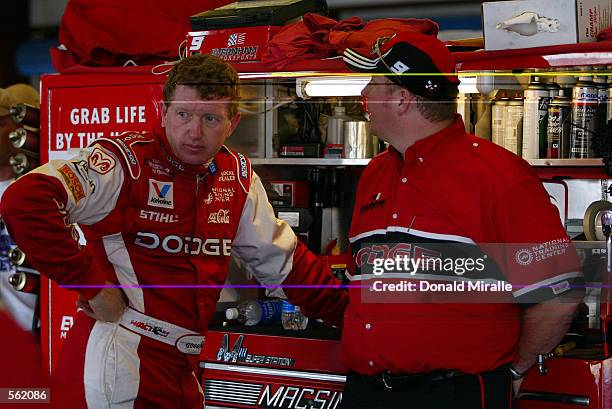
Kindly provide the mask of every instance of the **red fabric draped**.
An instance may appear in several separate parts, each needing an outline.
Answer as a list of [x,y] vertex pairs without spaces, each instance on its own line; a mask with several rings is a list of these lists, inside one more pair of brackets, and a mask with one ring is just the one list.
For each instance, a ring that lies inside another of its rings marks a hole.
[[339,21],[315,14],[309,13],[304,16],[302,21],[283,27],[272,39],[262,57],[262,63],[273,69],[281,69],[288,64],[300,59],[316,59],[337,56],[347,47],[358,48],[371,45],[379,37],[389,36],[396,32],[409,30],[436,36],[438,32],[438,24],[428,19],[385,19],[375,20],[365,23],[358,17],[353,17]]
[[52,51],[52,58],[55,68],[61,71],[73,64],[111,66],[122,66],[126,61],[132,60],[139,64],[154,64],[178,58],[178,46],[185,38],[186,34],[190,29],[189,17],[203,11],[213,9],[232,1],[229,0],[101,0],[69,0],[63,15],[59,33],[59,39],[69,52],[56,50]]

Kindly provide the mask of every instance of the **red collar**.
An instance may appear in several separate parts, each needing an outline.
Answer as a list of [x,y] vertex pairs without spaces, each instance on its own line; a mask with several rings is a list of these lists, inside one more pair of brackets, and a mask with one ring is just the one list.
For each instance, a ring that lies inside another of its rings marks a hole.
[[[404,160],[407,162],[412,162],[420,159],[422,160],[428,157],[440,143],[446,142],[448,138],[459,136],[465,134],[465,130],[464,123],[460,115],[456,113],[454,122],[450,125],[440,131],[426,137],[418,141],[406,149],[404,156]],[[402,160],[400,153],[394,148],[390,146],[389,151],[397,160]]]

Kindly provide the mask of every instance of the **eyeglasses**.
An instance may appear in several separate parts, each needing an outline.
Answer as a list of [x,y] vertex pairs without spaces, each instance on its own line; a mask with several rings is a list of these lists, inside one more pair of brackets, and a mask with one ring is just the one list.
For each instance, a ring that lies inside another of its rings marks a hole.
[[378,37],[371,50],[372,54],[376,54],[383,63],[390,73],[391,73],[395,72],[391,68],[385,61],[381,52],[380,47],[396,36],[396,34],[391,35],[393,36],[385,37]]

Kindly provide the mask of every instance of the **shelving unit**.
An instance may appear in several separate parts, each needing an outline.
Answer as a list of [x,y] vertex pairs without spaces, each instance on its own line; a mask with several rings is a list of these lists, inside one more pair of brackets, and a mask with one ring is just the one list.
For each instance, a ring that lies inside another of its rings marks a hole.
[[[484,75],[512,75],[539,69],[546,75],[548,70],[570,74],[581,67],[596,66],[607,66],[606,70],[601,70],[600,74],[612,73],[612,40],[607,42],[587,43],[497,51],[483,51],[455,52],[458,73],[470,75],[485,71]],[[350,72],[345,66],[340,56],[325,59],[311,60],[305,59],[292,61],[279,71],[275,71],[260,62],[240,64],[235,66],[245,84],[259,82],[265,85],[266,124],[264,140],[265,145],[263,157],[252,157],[253,165],[290,166],[366,166],[370,159],[338,159],[316,158],[277,158],[272,145],[273,136],[275,132],[271,108],[274,104],[273,91],[273,84],[281,82],[288,83],[299,77],[329,76],[362,75]],[[601,159],[528,159],[528,163],[534,167],[543,168],[565,167],[572,168],[597,168],[603,165]]]
[[250,162],[254,165],[283,165],[285,166],[290,165],[313,166],[364,166],[369,163],[370,159],[344,159],[322,158],[252,158]]

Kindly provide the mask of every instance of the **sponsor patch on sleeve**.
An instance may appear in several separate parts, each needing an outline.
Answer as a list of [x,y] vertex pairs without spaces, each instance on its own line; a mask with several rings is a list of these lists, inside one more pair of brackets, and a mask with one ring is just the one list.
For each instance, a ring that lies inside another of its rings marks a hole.
[[64,180],[74,199],[76,203],[85,197],[84,189],[77,175],[71,169],[67,163],[58,169],[58,171]]
[[250,185],[250,175],[251,177],[250,168],[250,164],[247,158],[243,155],[239,153],[236,153],[237,158],[238,174],[239,175],[238,180],[240,185],[244,192],[248,193]]
[[106,174],[112,170],[116,166],[116,162],[114,158],[110,155],[98,147],[95,147],[89,156],[88,160],[89,168],[94,171],[102,175]]
[[243,179],[247,179],[248,177],[248,167],[247,160],[245,156],[239,153],[237,153],[237,155],[239,159],[239,173],[241,178]]

